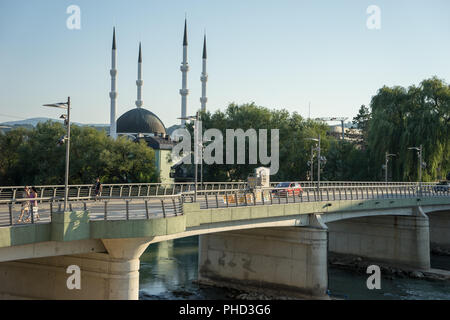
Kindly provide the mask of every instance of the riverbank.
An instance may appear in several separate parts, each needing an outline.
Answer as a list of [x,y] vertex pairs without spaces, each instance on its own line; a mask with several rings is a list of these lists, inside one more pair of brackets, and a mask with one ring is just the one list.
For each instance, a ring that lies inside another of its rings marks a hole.
[[[380,267],[381,275],[386,278],[392,280],[396,278],[404,278],[421,279],[443,281],[450,281],[450,271],[442,269],[432,268],[426,270],[410,268],[411,267],[393,265],[388,263],[367,259],[357,256],[337,254],[329,252],[328,255],[329,266],[332,267],[350,270],[362,274],[367,274],[367,267],[371,265],[376,265]],[[441,255],[447,256],[444,252],[440,251]]]

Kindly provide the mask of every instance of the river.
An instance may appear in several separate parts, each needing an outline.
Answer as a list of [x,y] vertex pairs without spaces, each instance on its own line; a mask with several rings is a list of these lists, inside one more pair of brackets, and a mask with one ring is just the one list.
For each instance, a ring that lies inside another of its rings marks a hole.
[[[197,279],[198,253],[198,236],[162,242],[150,245],[141,257],[140,274],[140,290],[139,299],[144,300],[184,299],[207,300],[226,300],[235,298],[236,292],[225,289],[200,286],[192,282]],[[401,278],[390,279],[382,277],[380,290],[368,290],[366,286],[367,276],[353,271],[329,267],[329,292],[332,297],[351,300],[356,299],[370,300],[374,299],[381,300],[404,299],[410,300],[419,299],[450,300],[450,281],[433,281],[421,279]],[[432,256],[431,261],[432,267],[450,270],[450,256]]]

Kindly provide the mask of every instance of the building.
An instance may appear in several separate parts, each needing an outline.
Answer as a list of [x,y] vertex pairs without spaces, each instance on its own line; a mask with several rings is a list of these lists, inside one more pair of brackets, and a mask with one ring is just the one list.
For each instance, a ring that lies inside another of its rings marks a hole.
[[[110,108],[110,134],[111,138],[116,139],[119,135],[128,137],[134,141],[144,140],[155,152],[155,164],[160,176],[160,182],[165,183],[170,183],[174,181],[170,176],[171,162],[170,157],[171,151],[175,143],[167,133],[165,125],[158,116],[144,107],[142,96],[143,77],[142,74],[142,47],[139,43],[137,86],[137,99],[133,108],[123,114],[116,120],[116,113],[117,91],[116,85],[117,75],[116,60],[117,52],[115,31],[115,27],[113,31],[112,56],[112,60],[110,73],[111,77]],[[182,89],[180,89],[181,101],[181,118],[186,118],[187,102],[187,96],[189,92],[187,88],[187,72],[190,70],[187,62],[187,24],[185,19],[183,42],[183,60],[180,69],[182,73]],[[206,68],[206,34],[204,38],[203,57],[203,68],[200,80],[202,83],[202,95],[200,99],[202,111],[206,109],[206,83],[207,79]],[[185,120],[181,120],[181,125],[185,125]]]

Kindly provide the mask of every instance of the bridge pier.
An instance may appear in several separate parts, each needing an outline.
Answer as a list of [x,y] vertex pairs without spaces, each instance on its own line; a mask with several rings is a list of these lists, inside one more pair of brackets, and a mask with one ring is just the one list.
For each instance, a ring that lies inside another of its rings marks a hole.
[[450,252],[450,211],[439,211],[437,212],[433,212],[428,214],[430,227],[430,245],[433,250],[439,248],[444,251]]
[[328,281],[327,274],[327,230],[322,228],[300,227],[279,227],[275,228],[261,228],[238,231],[224,232],[200,236],[199,247],[199,282],[240,289],[251,289],[281,296],[285,295],[296,296],[302,298],[327,298],[326,293]]
[[[125,300],[137,300],[139,288],[139,258],[149,244],[149,238],[138,238],[134,239],[101,239],[107,251],[103,253],[94,253],[60,256],[4,262],[0,263],[0,299],[54,299]],[[81,289],[69,289],[67,285],[68,278],[73,274],[66,272],[67,268],[72,265],[78,266],[80,270]]]
[[398,265],[402,265],[419,269],[430,269],[430,244],[429,219],[423,212],[420,207],[413,208],[414,216],[382,216],[355,218],[326,223],[329,229],[329,251],[337,253],[355,255]]

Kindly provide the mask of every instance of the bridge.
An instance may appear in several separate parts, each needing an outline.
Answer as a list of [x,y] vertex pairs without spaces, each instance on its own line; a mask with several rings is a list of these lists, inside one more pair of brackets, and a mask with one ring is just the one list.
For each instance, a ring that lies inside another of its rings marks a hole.
[[[159,185],[155,184],[104,185],[102,195],[93,197],[90,185],[71,186],[69,196],[69,211],[60,210],[64,192],[63,186],[38,186],[40,219],[25,223],[17,221],[24,204],[30,200],[21,198],[20,187],[0,187],[0,298],[51,299],[137,299],[139,287],[139,258],[149,244],[189,236],[200,235],[198,281],[230,287],[262,289],[277,293],[303,297],[326,298],[327,282],[327,251],[361,256],[375,260],[422,270],[430,270],[430,246],[450,247],[450,193],[436,190],[434,184],[355,182],[331,182],[316,184],[301,182],[304,192],[298,193],[272,185],[270,188],[248,189],[245,183],[206,183],[195,190],[192,184]],[[81,289],[68,290],[66,269],[74,264],[81,269]]]

